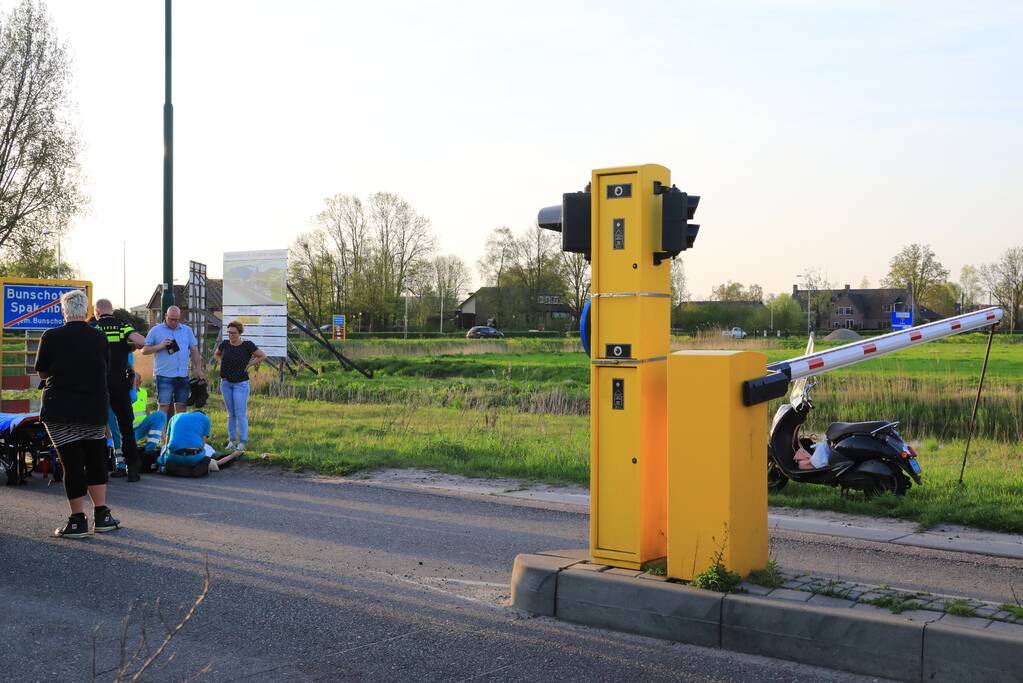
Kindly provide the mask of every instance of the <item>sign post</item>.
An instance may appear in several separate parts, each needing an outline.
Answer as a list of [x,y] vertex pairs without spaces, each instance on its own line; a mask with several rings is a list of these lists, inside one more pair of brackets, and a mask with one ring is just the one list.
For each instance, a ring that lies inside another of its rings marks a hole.
[[904,330],[913,326],[914,322],[913,311],[893,311],[891,314],[891,329],[896,330]]
[[[87,294],[90,310],[92,306],[92,283],[87,281],[16,278],[0,278],[0,300],[2,298],[0,346],[0,395],[3,390],[27,390],[32,382],[32,368],[42,331],[64,325],[59,297],[69,290],[80,289]],[[0,401],[0,411],[11,412],[29,412],[31,408],[29,400]],[[12,374],[4,372],[5,366]]]

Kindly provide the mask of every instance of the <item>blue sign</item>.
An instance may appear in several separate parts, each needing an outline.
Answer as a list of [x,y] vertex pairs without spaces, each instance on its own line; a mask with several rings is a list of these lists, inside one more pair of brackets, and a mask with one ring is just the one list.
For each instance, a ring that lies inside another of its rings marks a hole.
[[59,298],[65,292],[82,287],[66,284],[24,284],[3,282],[1,294],[3,301],[3,327],[4,331],[15,330],[44,330],[60,326],[64,324]]
[[344,327],[346,319],[344,315],[333,315],[333,325],[336,327]]
[[912,311],[893,311],[891,314],[891,328],[894,330],[902,330],[907,329],[913,326],[913,315]]

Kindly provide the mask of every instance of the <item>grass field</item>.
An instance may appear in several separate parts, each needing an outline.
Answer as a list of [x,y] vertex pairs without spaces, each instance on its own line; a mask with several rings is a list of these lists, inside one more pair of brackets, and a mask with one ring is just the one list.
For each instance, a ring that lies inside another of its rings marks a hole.
[[[335,404],[319,401],[254,397],[250,406],[251,452],[257,459],[262,452],[269,453],[268,463],[291,469],[342,475],[379,467],[424,467],[467,476],[498,476],[553,483],[588,484],[588,418],[582,416],[529,414],[506,408],[488,410],[424,407],[415,403],[370,404]],[[1004,531],[1023,532],[1023,455],[1018,444],[1005,444],[982,438],[974,441],[963,487],[957,485],[964,442],[940,442],[934,438],[916,442],[924,472],[925,485],[912,488],[906,496],[867,499],[857,494],[842,496],[837,489],[792,483],[769,499],[775,505],[835,510],[913,520],[925,525],[945,521]],[[225,441],[224,413],[216,401],[211,412],[216,440]]]
[[[300,348],[311,364],[325,371],[283,377],[266,368],[253,378],[250,445],[254,454],[269,453],[268,463],[288,468],[342,474],[380,467],[422,467],[471,476],[500,476],[555,483],[588,483],[589,363],[574,339],[516,339],[501,341],[443,340],[363,340],[345,343],[344,352],[375,371],[370,381],[355,372],[344,372],[326,353],[309,343]],[[816,408],[807,429],[820,432],[833,420],[899,419],[901,433],[920,451],[925,483],[900,499],[840,495],[838,489],[793,483],[770,499],[773,504],[854,512],[911,519],[927,525],[946,520],[995,530],[1023,531],[1023,343],[1001,336],[994,345],[964,488],[955,484],[986,342],[984,335],[968,335],[922,346],[823,376],[814,393]],[[761,350],[773,361],[800,355],[805,342],[797,339],[744,341],[707,337],[674,340],[674,348],[732,348]],[[215,442],[226,442],[221,400],[211,400]]]

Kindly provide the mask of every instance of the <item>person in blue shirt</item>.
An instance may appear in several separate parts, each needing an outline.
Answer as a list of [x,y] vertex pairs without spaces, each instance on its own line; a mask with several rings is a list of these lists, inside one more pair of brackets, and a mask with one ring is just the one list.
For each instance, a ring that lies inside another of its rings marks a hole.
[[142,350],[144,355],[155,355],[154,368],[158,408],[170,418],[172,403],[174,408],[173,414],[185,413],[186,403],[189,393],[189,360],[196,376],[205,380],[205,373],[199,352],[197,340],[191,328],[180,322],[181,312],[177,306],[172,306],[167,309],[164,322],[152,327],[145,339],[145,345]]
[[[199,400],[194,403],[192,412],[176,414],[171,420],[168,429],[168,443],[157,462],[161,472],[170,473],[176,469],[187,469],[199,467],[201,471],[200,476],[208,471],[203,467],[204,460],[210,470],[216,471],[234,461],[239,456],[236,452],[218,459],[213,457],[215,453],[209,442],[211,431],[211,423],[209,417],[200,410],[205,404],[205,400]],[[184,476],[196,476],[195,472]]]

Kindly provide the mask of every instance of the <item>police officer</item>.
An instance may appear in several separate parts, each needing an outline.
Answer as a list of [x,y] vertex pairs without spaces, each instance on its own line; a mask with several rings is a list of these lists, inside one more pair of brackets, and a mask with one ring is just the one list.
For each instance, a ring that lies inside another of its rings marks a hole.
[[[134,372],[129,369],[127,356],[145,345],[145,338],[128,323],[113,316],[113,304],[107,299],[98,299],[95,304],[95,314],[97,319],[94,326],[106,335],[110,351],[110,359],[107,382],[110,401],[110,409],[114,413],[121,435],[134,435],[131,391]],[[136,482],[140,480],[141,464],[135,439],[129,437],[122,440],[122,448],[127,468],[129,482]]]

